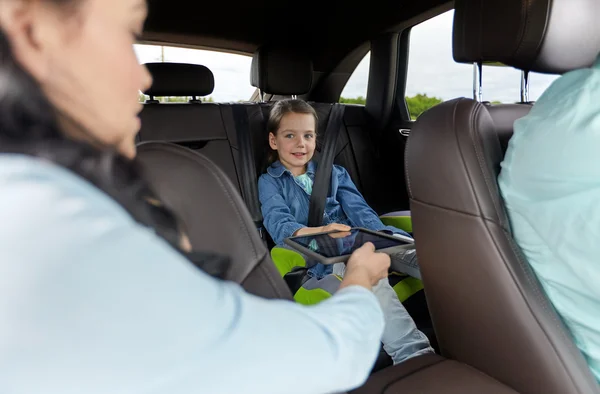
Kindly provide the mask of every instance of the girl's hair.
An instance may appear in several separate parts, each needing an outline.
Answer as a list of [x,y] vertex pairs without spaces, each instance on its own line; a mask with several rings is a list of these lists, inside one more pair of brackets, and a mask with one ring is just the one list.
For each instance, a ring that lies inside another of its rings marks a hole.
[[[68,169],[89,181],[123,206],[139,223],[152,228],[175,247],[179,248],[180,236],[177,219],[172,212],[160,204],[147,203],[158,199],[142,176],[139,164],[136,160],[130,160],[112,150],[101,150],[89,144],[69,139],[61,132],[57,119],[57,112],[46,97],[38,83],[16,62],[8,39],[0,28],[0,153],[18,153],[45,159]],[[82,0],[50,0],[59,5],[74,5]]]
[[278,101],[274,104],[270,112],[267,122],[267,137],[266,141],[267,149],[267,161],[264,170],[278,159],[278,153],[270,148],[268,135],[272,133],[276,136],[281,123],[281,121],[285,115],[290,113],[309,114],[313,116],[315,120],[315,130],[318,123],[318,117],[316,111],[311,105],[304,101],[299,99],[286,99]]

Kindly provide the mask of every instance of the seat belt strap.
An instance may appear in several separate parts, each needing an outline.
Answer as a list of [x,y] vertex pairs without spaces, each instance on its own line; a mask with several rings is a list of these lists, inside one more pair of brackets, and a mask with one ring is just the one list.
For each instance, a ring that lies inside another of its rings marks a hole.
[[323,225],[323,219],[327,197],[330,187],[337,142],[340,130],[343,124],[343,120],[345,108],[346,107],[336,102],[333,106],[327,123],[321,155],[316,172],[310,199],[308,222],[308,227],[318,227]]

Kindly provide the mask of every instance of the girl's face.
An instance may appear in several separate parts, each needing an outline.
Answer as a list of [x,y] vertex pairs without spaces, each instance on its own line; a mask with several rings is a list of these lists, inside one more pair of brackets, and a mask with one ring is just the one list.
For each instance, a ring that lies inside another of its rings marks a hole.
[[142,107],[138,102],[139,90],[144,90],[151,85],[151,78],[145,67],[139,64],[132,46],[142,31],[147,12],[145,0],[0,0],[0,25],[8,37],[18,62],[35,78],[59,113],[59,120],[64,131],[72,138],[84,140],[100,147],[113,148],[130,158],[136,155],[135,136],[141,127],[138,115]]
[[275,136],[272,132],[269,135],[269,142],[272,149],[277,151],[281,163],[296,176],[306,173],[306,165],[313,157],[316,144],[316,128],[315,119],[312,114],[296,113],[287,113],[282,118]]

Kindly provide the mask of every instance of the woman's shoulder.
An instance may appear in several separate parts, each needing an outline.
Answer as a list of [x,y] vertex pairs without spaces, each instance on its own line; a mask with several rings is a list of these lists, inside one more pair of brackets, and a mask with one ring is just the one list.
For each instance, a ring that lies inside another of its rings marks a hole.
[[45,233],[48,238],[61,235],[61,239],[73,238],[83,238],[88,234],[100,235],[105,232],[118,227],[129,226],[134,222],[133,218],[115,201],[90,183],[68,170],[45,160],[22,155],[0,154],[0,215],[3,219],[0,224],[0,243],[19,237],[25,237],[34,242],[42,242]]
[[86,201],[88,206],[94,206],[98,209],[107,210],[117,210],[129,217],[125,210],[115,201],[92,184],[71,171],[47,160],[18,154],[0,154],[0,201],[22,195],[22,199],[18,200],[22,204],[29,204],[35,201],[43,201],[47,203],[52,203],[62,198],[78,198],[82,201]]

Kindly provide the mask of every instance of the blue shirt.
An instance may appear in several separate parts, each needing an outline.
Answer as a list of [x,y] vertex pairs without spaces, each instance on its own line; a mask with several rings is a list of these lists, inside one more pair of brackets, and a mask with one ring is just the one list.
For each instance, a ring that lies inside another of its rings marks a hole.
[[[284,245],[284,239],[290,237],[298,230],[307,226],[310,201],[310,194],[296,177],[277,160],[267,170],[266,174],[260,176],[258,186],[264,225],[267,230],[277,245]],[[323,221],[324,225],[335,223],[343,224],[353,227],[361,227],[376,231],[383,231],[410,236],[405,232],[392,226],[385,226],[376,213],[367,203],[352,181],[346,169],[334,164],[331,180],[331,184],[326,203]],[[331,273],[333,267],[317,264],[309,270],[310,274],[319,277]],[[306,174],[314,181],[314,177],[317,165],[312,161],[307,164]]]
[[[0,392],[4,394],[43,393],[47,394],[166,393],[201,393],[212,394],[241,392],[253,394],[322,393],[345,391],[361,384],[366,378],[379,351],[384,322],[379,304],[371,291],[352,285],[316,306],[306,307],[284,300],[267,300],[247,294],[236,284],[217,280],[201,272],[151,230],[138,224],[120,205],[90,184],[67,170],[42,160],[18,155],[0,155]],[[308,368],[328,371],[307,377],[302,372]]]
[[515,122],[515,131],[508,148],[499,178],[499,183],[507,208],[515,238],[541,282],[554,307],[562,317],[596,377],[600,381],[600,57],[593,67],[569,72],[556,80],[534,105],[529,115]]

